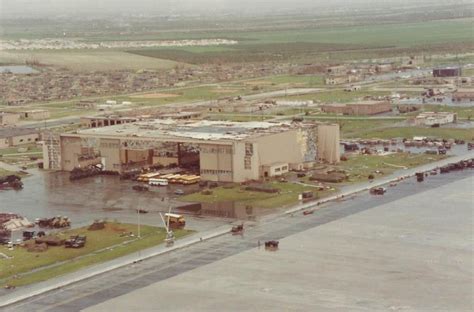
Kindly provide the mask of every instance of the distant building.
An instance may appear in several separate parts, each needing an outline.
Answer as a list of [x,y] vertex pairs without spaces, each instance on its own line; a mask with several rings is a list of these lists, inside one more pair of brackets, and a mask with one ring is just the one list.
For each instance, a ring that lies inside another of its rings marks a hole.
[[459,89],[453,93],[452,98],[453,102],[470,102],[474,101],[474,89]]
[[18,123],[20,119],[20,115],[19,113],[1,112],[0,113],[0,126],[9,126],[14,125]]
[[201,117],[202,116],[202,112],[194,111],[185,111],[187,112],[182,111],[184,112],[168,113],[162,114],[157,116],[157,118],[164,119],[197,119]]
[[375,67],[375,71],[378,73],[384,73],[389,72],[393,70],[393,64],[391,63],[384,63],[380,64],[377,64]]
[[345,88],[344,91],[349,92],[359,91],[361,90],[361,86],[357,85],[352,85],[350,86]]
[[129,117],[125,117],[114,115],[111,115],[107,116],[96,116],[82,117],[80,118],[81,124],[85,127],[89,128],[93,128],[109,126],[122,124],[129,123],[137,121],[137,118]]
[[329,76],[325,77],[325,84],[329,85],[333,85],[342,84],[360,81],[361,80],[361,76],[360,75],[352,74],[345,74],[347,75],[335,76]]
[[97,105],[94,101],[84,100],[78,101],[75,105],[76,108],[85,109],[94,109],[98,106]]
[[390,102],[386,101],[361,101],[357,102],[343,104],[326,104],[321,106],[321,110],[326,113],[340,114],[347,115],[373,115],[388,112],[390,112],[392,109]]
[[36,109],[38,110],[34,110],[22,111],[20,113],[22,119],[33,120],[42,120],[46,119],[50,117],[50,114],[48,110]]
[[0,128],[0,148],[5,148],[17,146],[25,144],[37,142],[39,139],[39,133],[35,129],[25,128]]
[[415,119],[415,124],[418,125],[424,125],[428,126],[441,125],[456,122],[458,116],[454,113],[446,112],[423,112],[418,115]]
[[441,68],[433,69],[433,77],[453,77],[460,76],[462,75],[462,71],[461,67],[447,67],[445,68]]
[[336,65],[338,66],[334,66],[328,67],[326,71],[327,75],[335,76],[339,76],[347,74],[348,70],[348,67],[345,65]]

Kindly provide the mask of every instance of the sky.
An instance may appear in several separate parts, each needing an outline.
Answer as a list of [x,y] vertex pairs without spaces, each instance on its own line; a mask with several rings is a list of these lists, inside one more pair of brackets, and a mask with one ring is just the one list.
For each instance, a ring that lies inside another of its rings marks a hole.
[[388,8],[394,5],[409,5],[415,1],[418,5],[423,2],[456,3],[465,3],[471,0],[0,0],[0,10],[2,16],[13,15],[38,16],[52,16],[60,14],[70,15],[133,14],[164,15],[177,14],[182,15],[223,13],[228,14],[257,14],[269,14],[281,12],[316,10],[329,7],[333,9],[350,8],[348,7],[360,8],[378,6],[384,6]]

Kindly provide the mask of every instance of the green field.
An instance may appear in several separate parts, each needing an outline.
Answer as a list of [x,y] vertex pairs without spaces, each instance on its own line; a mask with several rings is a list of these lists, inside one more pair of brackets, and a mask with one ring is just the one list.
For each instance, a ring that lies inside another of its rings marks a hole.
[[447,157],[444,155],[432,155],[420,154],[398,153],[387,155],[386,156],[372,155],[350,155],[348,160],[340,163],[337,167],[346,171],[349,175],[348,183],[353,183],[367,181],[370,174],[373,174],[375,178],[376,178],[388,175],[396,171],[415,167],[442,159]]
[[355,59],[390,56],[398,56],[412,52],[431,51],[438,50],[449,51],[440,43],[459,43],[455,46],[451,45],[451,50],[468,51],[472,48],[472,19],[459,19],[428,21],[408,23],[378,24],[351,26],[322,27],[298,29],[254,31],[223,31],[209,32],[167,33],[163,36],[181,38],[226,38],[238,40],[240,44],[227,47],[223,50],[197,48],[192,47],[169,49],[143,49],[129,50],[130,53],[193,64],[238,62],[254,62],[299,59],[309,61],[327,62],[332,60]]
[[[57,276],[76,271],[87,266],[104,262],[163,243],[166,234],[165,229],[141,225],[141,239],[137,238],[137,226],[132,224],[107,223],[105,229],[94,231],[89,231],[85,228],[73,229],[62,232],[59,236],[66,239],[71,235],[87,235],[87,241],[84,248],[74,249],[67,249],[63,246],[55,247],[50,247],[44,252],[29,252],[24,248],[18,247],[13,250],[9,250],[5,247],[0,247],[0,251],[12,259],[0,258],[0,283],[17,286],[29,284],[45,280]],[[179,230],[174,233],[178,239],[192,232],[185,230]],[[121,236],[121,233],[129,233],[134,232],[135,237]]]
[[96,71],[117,70],[162,69],[170,69],[177,65],[175,61],[147,57],[110,49],[111,50],[45,50],[23,51],[0,51],[0,63],[7,63],[23,64],[27,61],[36,61],[43,65],[50,65],[67,68],[74,71]]
[[453,139],[474,140],[474,128],[465,129],[445,128],[435,128],[413,127],[388,127],[383,129],[370,129],[367,131],[361,131],[349,134],[344,136],[351,138],[378,138],[382,139],[399,138],[411,138],[415,136],[424,136],[447,139]]
[[219,202],[233,202],[238,204],[255,208],[279,208],[289,206],[298,203],[298,195],[305,191],[312,191],[321,197],[327,194],[327,191],[323,192],[316,192],[313,187],[287,182],[269,182],[268,186],[279,189],[279,193],[268,193],[243,190],[240,186],[236,185],[232,187],[220,187],[212,189],[212,195],[204,195],[200,193],[194,193],[180,198],[180,200],[190,202],[218,203]]

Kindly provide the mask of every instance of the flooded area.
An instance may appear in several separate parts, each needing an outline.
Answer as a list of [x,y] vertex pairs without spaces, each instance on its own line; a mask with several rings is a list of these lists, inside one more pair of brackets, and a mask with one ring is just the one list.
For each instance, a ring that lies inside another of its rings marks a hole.
[[[73,227],[88,225],[94,220],[99,219],[117,220],[121,222],[137,223],[140,218],[140,223],[161,226],[162,221],[159,212],[168,212],[170,205],[173,212],[185,215],[189,229],[202,230],[207,230],[217,226],[238,220],[257,220],[259,216],[266,215],[277,210],[273,209],[260,209],[249,207],[241,203],[228,202],[212,203],[188,203],[179,201],[180,195],[173,194],[177,188],[181,189],[186,193],[194,192],[200,189],[198,185],[183,186],[179,185],[170,185],[166,187],[150,187],[150,191],[140,192],[131,189],[137,182],[122,180],[117,176],[97,176],[75,181],[69,181],[69,173],[63,172],[47,172],[32,168],[31,175],[23,179],[24,189],[18,191],[10,190],[0,190],[1,212],[9,212],[21,215],[33,221],[37,218],[60,216],[67,216],[71,219]],[[465,145],[455,145],[447,151],[447,155],[462,155],[468,152]],[[428,148],[407,147],[397,146],[390,146],[390,150],[397,147],[413,153],[423,153]],[[137,208],[149,212],[144,214],[137,214]],[[373,147],[383,150],[383,145]]]
[[38,71],[31,67],[23,65],[12,65],[8,66],[0,66],[0,73],[4,73],[21,74],[27,74],[38,73]]
[[[117,220],[123,222],[137,223],[139,217],[141,223],[150,225],[161,226],[162,222],[159,212],[168,212],[170,206],[176,207],[184,204],[177,201],[177,195],[173,194],[176,187],[172,186],[165,188],[156,187],[147,192],[138,192],[131,189],[137,182],[120,180],[118,176],[98,176],[71,182],[69,178],[69,173],[61,172],[45,172],[35,169],[29,171],[33,174],[23,179],[24,189],[19,191],[5,190],[0,192],[0,199],[2,203],[1,211],[19,214],[33,221],[37,218],[57,216],[58,215],[67,216],[71,219],[73,227],[83,226],[89,224],[96,219],[102,219]],[[188,217],[187,222],[190,229],[202,230],[226,223],[233,220],[222,218],[207,218],[206,223],[196,221]],[[149,213],[138,215],[137,209],[145,210]],[[193,191],[189,187],[185,192]]]
[[[170,205],[173,212],[185,214],[190,229],[204,230],[239,219],[246,220],[255,220],[255,216],[275,210],[265,210],[251,209],[228,202],[216,204],[194,204],[179,201],[179,195],[175,195],[174,191],[179,188],[186,193],[194,192],[199,189],[198,185],[187,186],[173,185],[166,187],[150,187],[150,191],[140,192],[131,189],[137,182],[122,180],[117,176],[98,176],[75,181],[69,181],[69,173],[61,172],[45,172],[37,169],[33,169],[30,176],[23,178],[24,189],[19,191],[7,190],[0,191],[0,199],[2,203],[0,211],[14,213],[24,216],[33,222],[36,218],[59,216],[57,215],[67,216],[71,219],[73,227],[86,225],[97,219],[117,220],[123,222],[137,223],[139,217],[141,223],[161,226],[162,221],[159,212],[168,212]],[[137,209],[147,210],[146,214],[137,214]]]
[[474,102],[468,101],[453,101],[452,96],[437,96],[432,98],[420,97],[414,97],[406,99],[402,99],[396,100],[394,104],[403,105],[424,105],[424,104],[444,106],[455,107],[474,107]]

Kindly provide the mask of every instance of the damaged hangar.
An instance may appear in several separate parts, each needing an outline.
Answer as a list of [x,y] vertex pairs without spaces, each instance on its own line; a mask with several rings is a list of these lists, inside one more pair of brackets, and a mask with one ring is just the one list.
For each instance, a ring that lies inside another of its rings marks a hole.
[[[278,122],[241,122],[194,120],[185,121],[166,119],[158,119],[98,128],[79,130],[74,133],[61,134],[55,144],[44,144],[45,168],[70,171],[77,167],[85,167],[89,165],[101,164],[105,170],[116,171],[120,173],[156,165],[177,165],[184,168],[192,168],[199,171],[202,180],[229,182],[242,182],[273,175],[275,171],[280,171],[310,167],[317,161],[339,162],[339,126],[331,127],[329,131],[317,131],[320,125],[312,123]],[[324,134],[329,137],[319,140],[325,144],[318,144],[318,135]],[[326,159],[326,155],[331,155],[330,159]],[[331,152],[323,151],[331,148]]]

